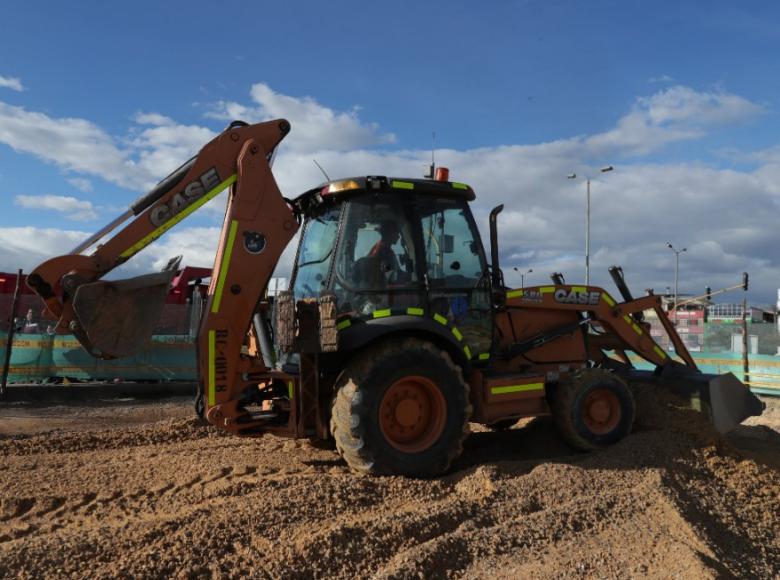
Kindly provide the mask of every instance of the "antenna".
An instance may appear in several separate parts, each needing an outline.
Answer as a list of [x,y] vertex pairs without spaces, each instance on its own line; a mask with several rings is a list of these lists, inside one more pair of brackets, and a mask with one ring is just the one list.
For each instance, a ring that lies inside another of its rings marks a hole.
[[432,131],[431,159],[431,163],[429,167],[429,172],[423,177],[430,179],[434,179],[435,175],[435,138],[436,134],[435,131]]
[[327,181],[331,181],[331,180],[326,172],[323,168],[316,160],[317,159],[312,159],[314,163],[324,175]]

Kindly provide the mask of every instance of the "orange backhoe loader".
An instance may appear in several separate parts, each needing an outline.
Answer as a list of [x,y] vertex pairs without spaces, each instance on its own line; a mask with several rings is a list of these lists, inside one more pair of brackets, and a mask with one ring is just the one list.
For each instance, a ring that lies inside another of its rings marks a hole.
[[[114,221],[66,255],[45,261],[27,279],[58,321],[57,331],[73,333],[88,352],[99,358],[125,357],[142,347],[150,336],[178,261],[174,259],[162,273],[114,282],[101,279],[223,190],[229,189],[226,214],[197,343],[200,388],[199,411],[210,423],[238,435],[257,436],[267,432],[298,438],[332,439],[347,464],[360,471],[424,476],[442,473],[457,458],[470,421],[501,428],[523,417],[552,414],[564,437],[579,448],[597,449],[615,442],[631,432],[635,411],[630,382],[636,379],[672,386],[708,414],[722,431],[763,410],[760,401],[732,375],[702,375],[653,294],[633,299],[617,267],[611,271],[623,299],[622,303],[600,287],[567,284],[556,274],[552,285],[507,289],[499,265],[496,221],[501,205],[490,214],[491,261],[489,265],[468,203],[476,198],[469,185],[437,179],[405,179],[371,176],[330,181],[290,200],[282,196],[271,172],[271,156],[291,127],[285,119],[257,124],[234,123]],[[289,291],[269,301],[265,289],[282,252],[303,225]],[[653,339],[642,315],[652,309],[673,341],[678,358],[669,356]],[[630,365],[628,350],[657,366],[655,372],[640,373]],[[131,218],[125,227],[104,241],[110,233]]]

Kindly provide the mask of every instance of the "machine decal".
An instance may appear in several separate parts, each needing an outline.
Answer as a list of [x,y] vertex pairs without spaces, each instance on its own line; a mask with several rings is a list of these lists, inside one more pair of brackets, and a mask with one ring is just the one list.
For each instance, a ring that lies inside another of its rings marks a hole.
[[236,182],[238,174],[234,174],[218,184],[204,195],[174,214],[171,218],[149,234],[144,237],[119,255],[120,258],[126,259],[132,256],[154,241],[185,218],[198,209],[226,188]]
[[213,407],[216,403],[216,392],[227,392],[227,359],[224,353],[227,346],[228,330],[209,330],[208,339],[208,405]]
[[529,384],[511,385],[491,387],[491,394],[496,395],[539,390],[544,390],[544,383],[527,383]]
[[407,314],[417,316],[423,316],[424,314],[424,309],[422,308],[409,307],[406,311]]
[[467,358],[467,360],[470,360],[472,358],[472,354],[469,347],[467,345],[463,347],[463,350]]
[[608,293],[604,292],[602,295],[602,299],[611,307],[614,307],[616,303],[611,297]]
[[211,406],[215,405],[215,341],[215,330],[209,330],[208,335],[208,405]]
[[338,331],[351,327],[352,324],[350,319],[346,319],[337,323],[336,327]]
[[461,332],[455,327],[452,327],[451,330],[452,333],[459,342],[461,341],[463,337]]
[[394,180],[391,182],[391,186],[396,189],[414,190],[414,183],[405,181]]
[[665,352],[657,345],[654,345],[653,350],[664,360],[667,356]]
[[251,254],[260,254],[265,248],[267,243],[264,234],[257,232],[244,232],[244,248]]
[[171,199],[166,203],[160,204],[152,208],[149,215],[153,225],[160,226],[212,190],[220,184],[220,178],[215,166],[205,172],[197,179],[185,186],[183,190],[173,195]]
[[631,326],[638,335],[642,335],[643,333],[642,329],[638,326],[630,316],[626,315],[623,316],[624,320],[627,324]]
[[482,361],[489,360],[490,356],[490,353],[480,353],[478,357],[479,360]]
[[443,316],[437,313],[433,315],[433,319],[440,324],[441,324],[446,326],[448,323],[447,319]]
[[230,226],[228,237],[220,266],[219,275],[216,286],[211,311],[214,315],[219,312],[224,286],[235,240],[238,224],[238,220],[232,220]]
[[382,310],[377,310],[373,312],[372,316],[374,317],[372,318],[382,318],[391,316],[391,309],[380,309]]
[[532,302],[537,303],[542,302],[542,295],[539,291],[533,290],[527,290],[522,295],[522,302]]
[[570,291],[564,288],[557,289],[554,293],[554,298],[556,302],[572,304],[580,304],[597,305],[601,296],[601,292],[588,292],[585,287],[573,287]]

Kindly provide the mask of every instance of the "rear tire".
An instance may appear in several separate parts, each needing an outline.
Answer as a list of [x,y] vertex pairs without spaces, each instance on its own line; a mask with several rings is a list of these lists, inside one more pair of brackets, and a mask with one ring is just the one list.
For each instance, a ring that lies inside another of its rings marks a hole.
[[597,450],[617,442],[631,432],[635,416],[635,403],[631,392],[625,382],[611,372],[604,369],[585,369],[562,381],[553,389],[550,401],[556,425],[563,438],[573,446],[583,450]]
[[429,342],[413,338],[383,342],[362,354],[348,366],[338,384],[331,412],[331,431],[338,451],[351,468],[368,474],[394,474],[418,477],[431,477],[445,472],[462,451],[462,443],[468,433],[468,423],[472,409],[469,400],[469,390],[459,369],[449,355]]

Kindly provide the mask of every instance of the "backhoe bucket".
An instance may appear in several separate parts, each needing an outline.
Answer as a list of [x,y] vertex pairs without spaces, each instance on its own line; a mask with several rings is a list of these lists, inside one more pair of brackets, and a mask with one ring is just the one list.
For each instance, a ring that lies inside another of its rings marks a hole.
[[632,371],[627,378],[632,381],[652,383],[669,391],[686,402],[689,407],[706,414],[718,432],[725,433],[733,429],[749,417],[761,415],[766,405],[755,395],[732,373],[721,374],[705,374],[680,367],[672,368],[659,376],[649,371]]
[[99,281],[78,287],[73,300],[73,310],[79,326],[74,333],[85,348],[95,357],[105,359],[121,358],[131,356],[146,347],[153,332],[160,319],[170,283],[177,271],[179,260],[172,260],[162,272],[118,281]]

